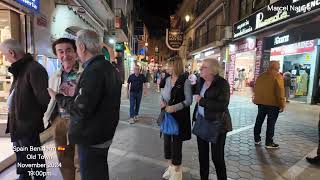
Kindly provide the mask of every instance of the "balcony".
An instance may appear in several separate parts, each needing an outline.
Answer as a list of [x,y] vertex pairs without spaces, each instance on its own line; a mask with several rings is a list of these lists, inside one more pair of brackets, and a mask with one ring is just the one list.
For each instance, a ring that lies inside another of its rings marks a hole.
[[115,33],[118,41],[124,42],[128,41],[128,30],[126,17],[124,15],[122,9],[118,8],[116,8],[114,12],[115,12],[115,19],[114,21]]
[[214,42],[221,41],[225,38],[225,27],[223,26],[216,26],[214,27],[204,34],[200,36],[196,37],[194,42],[193,49],[194,50],[198,49],[207,45]]

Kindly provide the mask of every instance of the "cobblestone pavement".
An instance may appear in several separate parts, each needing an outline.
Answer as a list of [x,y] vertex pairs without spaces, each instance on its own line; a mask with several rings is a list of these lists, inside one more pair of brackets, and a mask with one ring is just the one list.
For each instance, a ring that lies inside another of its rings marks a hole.
[[[316,150],[318,139],[317,125],[320,106],[313,106],[305,104],[294,103],[288,104],[287,110],[281,114],[276,125],[275,136],[275,142],[280,144],[280,149],[274,150],[266,150],[263,145],[259,146],[254,146],[253,135],[253,127],[257,111],[256,106],[252,104],[248,98],[237,96],[233,96],[229,107],[232,118],[234,131],[229,133],[226,141],[225,156],[227,167],[227,171],[229,179],[250,179],[283,180],[292,179],[315,180],[319,179],[320,175],[320,167],[313,166],[306,163],[304,159],[308,155],[314,155]],[[130,125],[126,122],[128,121],[129,101],[123,96],[121,108],[120,122],[112,145],[108,157],[110,174],[112,180],[159,180],[166,167],[166,164],[163,158],[163,146],[162,139],[159,138],[159,131],[157,126],[155,120],[159,112],[159,94],[153,92],[147,97],[144,96],[140,115],[140,119],[135,125]],[[183,144],[183,155],[184,179],[187,180],[199,179],[199,169],[196,140],[194,136],[192,140],[188,141]],[[0,174],[0,179],[12,179],[15,175],[15,167],[13,166]],[[58,168],[47,170],[52,174],[47,179],[62,179]],[[211,179],[215,179],[215,172],[213,164],[211,162]],[[55,157],[52,161],[57,161],[54,152],[46,152],[46,155]],[[262,141],[264,142],[265,130],[265,124],[263,125]],[[51,140],[46,146],[54,146]]]

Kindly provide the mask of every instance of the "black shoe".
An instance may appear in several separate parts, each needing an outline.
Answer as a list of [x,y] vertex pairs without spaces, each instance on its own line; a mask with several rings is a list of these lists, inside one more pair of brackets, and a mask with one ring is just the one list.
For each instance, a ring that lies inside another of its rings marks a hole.
[[279,148],[279,145],[274,143],[273,141],[272,143],[270,143],[266,144],[266,148],[269,149],[275,149]]
[[320,155],[317,156],[312,158],[310,157],[306,157],[307,162],[311,163],[309,164],[320,165]]

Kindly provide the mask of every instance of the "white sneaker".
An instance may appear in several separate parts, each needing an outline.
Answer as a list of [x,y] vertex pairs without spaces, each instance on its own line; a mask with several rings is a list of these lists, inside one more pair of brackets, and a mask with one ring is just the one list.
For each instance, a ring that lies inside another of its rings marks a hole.
[[182,180],[182,170],[178,171],[173,170],[169,179],[170,180]]
[[134,119],[134,121],[138,121],[139,117],[140,116],[135,116]]
[[134,118],[131,118],[128,120],[129,124],[134,124],[135,122]]
[[173,170],[173,166],[169,166],[166,170],[162,177],[164,179],[169,179],[174,169]]

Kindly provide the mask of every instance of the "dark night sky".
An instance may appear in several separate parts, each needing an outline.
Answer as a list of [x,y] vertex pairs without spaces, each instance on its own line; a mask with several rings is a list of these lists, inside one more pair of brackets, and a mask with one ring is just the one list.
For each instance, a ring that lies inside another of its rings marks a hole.
[[165,34],[165,30],[169,25],[169,16],[175,13],[178,4],[182,2],[182,0],[157,0],[159,1],[151,0],[141,0],[141,7],[138,8],[140,12],[140,18],[144,21],[146,25],[149,30],[151,36],[156,37],[162,36]]

